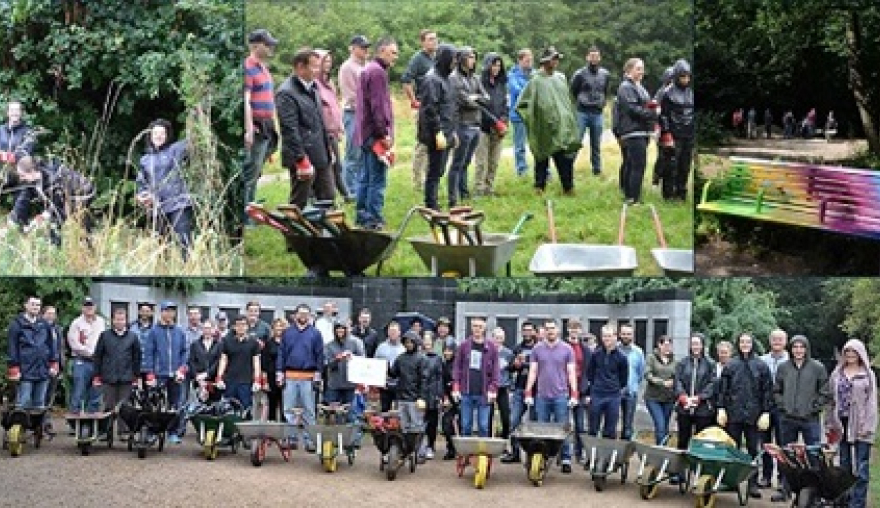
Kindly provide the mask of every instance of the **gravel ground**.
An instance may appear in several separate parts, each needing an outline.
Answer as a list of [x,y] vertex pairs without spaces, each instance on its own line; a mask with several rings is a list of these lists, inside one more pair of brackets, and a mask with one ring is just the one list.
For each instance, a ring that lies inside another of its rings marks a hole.
[[[569,475],[562,475],[557,468],[550,471],[543,487],[537,488],[528,483],[523,466],[497,464],[485,490],[477,491],[473,487],[470,469],[462,479],[456,476],[453,463],[436,459],[418,468],[414,474],[402,469],[396,481],[388,482],[378,468],[378,451],[366,442],[353,467],[342,464],[336,473],[323,473],[317,458],[299,449],[290,463],[284,463],[276,449],[270,450],[265,465],[254,468],[245,453],[233,455],[226,449],[213,463],[203,459],[192,431],[188,433],[182,445],[170,445],[164,452],[149,451],[146,459],[141,460],[117,443],[112,451],[98,446],[89,457],[80,456],[72,438],[61,434],[38,450],[26,445],[23,456],[12,459],[5,450],[0,456],[0,506],[148,506],[152,507],[203,506],[358,506],[366,502],[380,506],[392,503],[396,506],[471,506],[478,502],[485,506],[517,503],[521,506],[540,506],[551,498],[555,506],[616,507],[643,503],[632,480],[624,486],[613,480],[603,493],[595,492],[585,472],[578,467]],[[693,497],[679,495],[675,487],[663,486],[659,495],[649,505],[657,508],[693,506]],[[718,495],[718,508],[737,506],[735,494]],[[750,503],[752,507],[772,506],[767,501]]]

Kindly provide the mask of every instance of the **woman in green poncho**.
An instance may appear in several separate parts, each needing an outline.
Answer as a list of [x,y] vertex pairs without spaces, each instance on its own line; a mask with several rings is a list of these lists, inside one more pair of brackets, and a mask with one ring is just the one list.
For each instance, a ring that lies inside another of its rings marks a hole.
[[582,144],[578,136],[579,131],[565,76],[555,70],[563,55],[559,53],[551,46],[543,51],[540,61],[541,69],[535,73],[519,97],[516,108],[527,128],[529,145],[535,160],[535,187],[539,195],[544,192],[549,171],[549,160],[552,158],[559,174],[564,194],[574,195],[573,168],[576,155]]

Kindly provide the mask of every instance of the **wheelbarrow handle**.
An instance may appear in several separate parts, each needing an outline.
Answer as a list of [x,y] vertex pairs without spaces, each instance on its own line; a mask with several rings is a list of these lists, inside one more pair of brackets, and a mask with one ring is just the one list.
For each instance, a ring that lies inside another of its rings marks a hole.
[[524,212],[520,217],[520,218],[514,227],[511,234],[513,235],[517,235],[525,224],[535,216],[530,212]]
[[546,201],[548,220],[548,224],[550,232],[551,243],[557,243],[557,237],[555,223],[555,219],[553,209],[553,204],[551,199]]
[[477,245],[470,233],[470,229],[474,225],[466,221],[461,220],[457,218],[451,218],[448,223],[457,229],[459,233],[465,237],[470,245]]
[[654,205],[651,203],[650,207],[652,215],[652,219],[654,224],[656,235],[661,248],[666,249],[667,245],[663,231],[662,224],[658,213]]
[[469,213],[473,211],[473,207],[465,205],[461,205],[463,206],[458,206],[450,208],[449,215],[460,215]]
[[624,246],[627,214],[628,205],[625,202],[622,206],[619,225],[618,240],[618,246]]

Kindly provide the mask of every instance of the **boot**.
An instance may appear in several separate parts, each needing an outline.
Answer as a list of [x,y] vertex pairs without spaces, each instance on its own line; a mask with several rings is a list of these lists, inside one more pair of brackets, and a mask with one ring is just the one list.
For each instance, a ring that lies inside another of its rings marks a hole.
[[750,498],[757,499],[761,499],[762,495],[760,491],[757,483],[757,479],[755,475],[754,475],[749,478],[748,482],[748,494]]

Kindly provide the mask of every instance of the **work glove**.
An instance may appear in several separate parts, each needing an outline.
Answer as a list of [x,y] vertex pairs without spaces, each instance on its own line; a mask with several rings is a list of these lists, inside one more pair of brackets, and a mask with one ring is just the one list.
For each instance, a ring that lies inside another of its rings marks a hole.
[[841,433],[834,429],[830,428],[826,431],[826,440],[829,445],[835,445],[839,442],[841,437]]
[[458,391],[454,391],[452,392],[451,393],[452,398],[457,404],[461,399],[461,393]]
[[488,392],[487,395],[487,400],[490,405],[494,403],[497,398],[497,393],[493,392]]
[[503,137],[506,133],[508,128],[504,121],[503,121],[499,119],[495,122],[493,126],[496,131],[498,135]]
[[524,404],[527,406],[533,406],[534,404],[534,398],[529,394],[524,397]]
[[253,393],[257,393],[261,391],[261,386],[259,382],[254,382],[252,385],[252,391]]
[[678,397],[677,402],[679,405],[686,409],[688,408],[689,404],[689,398],[687,395],[683,394]]
[[200,382],[206,381],[208,376],[207,377],[207,373],[201,373],[197,375],[195,379]]
[[265,373],[261,373],[260,377],[259,382],[261,389],[261,390],[266,391],[268,392],[270,388],[269,386],[268,379],[268,375]]
[[50,362],[49,365],[49,373],[51,377],[55,377],[58,375],[59,371],[59,366],[58,362]]
[[770,426],[770,417],[769,413],[765,412],[766,413],[762,413],[758,419],[757,424],[759,430],[764,431],[768,430]]
[[102,384],[102,380],[101,376],[95,376],[92,382],[93,386],[97,387],[101,387],[103,383]]
[[717,414],[716,421],[718,425],[722,427],[726,426],[728,419],[727,415],[726,410],[722,408],[723,409],[719,409]]
[[304,157],[295,163],[296,177],[299,180],[306,180],[311,179],[314,175],[315,169],[308,157]]
[[184,381],[185,377],[185,370],[182,366],[181,368],[177,370],[175,374],[175,378],[176,382],[181,383]]
[[660,146],[667,148],[673,148],[675,144],[672,134],[669,132],[667,132],[660,135]]
[[373,151],[377,157],[384,165],[389,167],[393,166],[396,157],[394,152],[388,145],[385,140],[377,140],[373,146]]
[[136,378],[132,380],[132,387],[136,388],[140,388],[141,386],[141,380],[138,378]]
[[16,156],[14,152],[0,151],[0,162],[12,165],[16,163]]
[[218,378],[215,382],[215,386],[218,390],[222,391],[225,390],[226,386],[222,378]]
[[420,108],[420,101],[416,99],[412,99],[410,103],[411,109],[412,109],[416,110]]
[[285,384],[285,377],[283,373],[280,372],[276,374],[276,382],[278,385],[283,387]]
[[435,143],[437,150],[446,150],[448,146],[447,140],[444,133],[441,131],[435,135]]
[[577,397],[571,397],[568,402],[568,404],[569,408],[573,408],[577,406],[578,405],[578,401]]
[[157,382],[154,374],[150,373],[151,374],[147,374],[146,378],[147,386],[149,387],[153,387],[157,386]]
[[418,410],[423,411],[426,409],[426,404],[425,400],[421,399],[419,399],[415,401],[415,406]]

